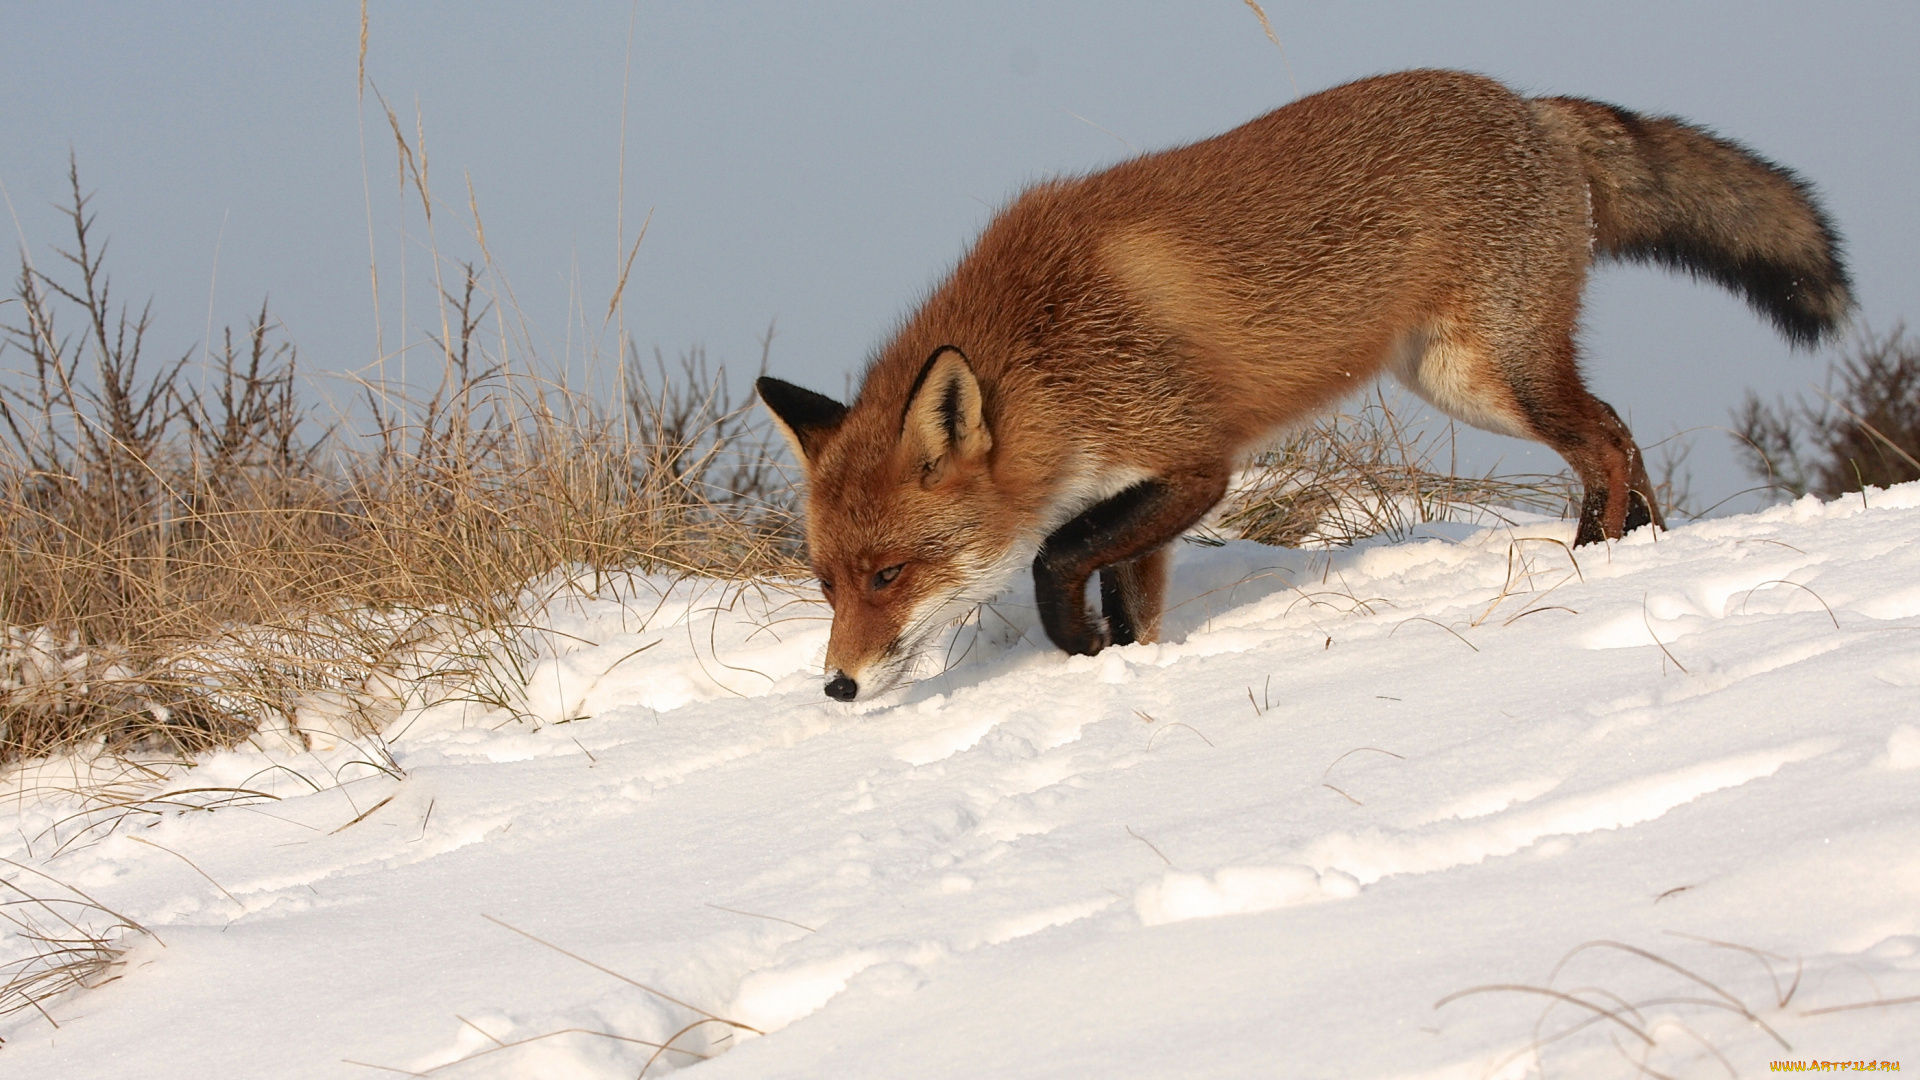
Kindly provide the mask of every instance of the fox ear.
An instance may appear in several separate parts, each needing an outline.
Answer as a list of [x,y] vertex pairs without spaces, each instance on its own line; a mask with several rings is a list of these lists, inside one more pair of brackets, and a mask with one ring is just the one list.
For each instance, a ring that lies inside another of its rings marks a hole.
[[783,435],[787,438],[802,466],[811,468],[811,460],[848,412],[847,407],[828,397],[772,377],[762,376],[756,380],[755,386],[760,398],[774,416]]
[[909,395],[902,422],[902,440],[921,463],[927,484],[939,482],[954,465],[981,461],[993,444],[983,413],[983,394],[968,360],[956,346],[942,346],[930,356]]

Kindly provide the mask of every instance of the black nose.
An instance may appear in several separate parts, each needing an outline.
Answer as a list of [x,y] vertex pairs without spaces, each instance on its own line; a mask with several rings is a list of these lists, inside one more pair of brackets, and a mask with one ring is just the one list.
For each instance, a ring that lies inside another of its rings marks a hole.
[[836,672],[835,677],[826,683],[825,688],[826,695],[833,699],[844,702],[855,700],[858,692],[858,684],[843,673]]

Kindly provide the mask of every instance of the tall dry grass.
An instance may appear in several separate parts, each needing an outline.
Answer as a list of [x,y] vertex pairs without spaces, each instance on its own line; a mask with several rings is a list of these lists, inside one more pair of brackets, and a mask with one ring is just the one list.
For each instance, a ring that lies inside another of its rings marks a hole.
[[0,765],[81,745],[186,755],[244,737],[271,718],[295,731],[298,707],[319,694],[356,704],[364,729],[382,722],[382,690],[423,646],[482,660],[513,644],[528,582],[640,570],[738,577],[798,569],[791,497],[764,431],[730,396],[726,374],[695,351],[673,366],[656,356],[652,378],[624,379],[625,397],[604,402],[504,368],[501,346],[481,333],[490,303],[482,272],[467,264],[443,295],[446,333],[433,339],[444,365],[432,391],[364,384],[361,424],[319,423],[296,392],[297,356],[265,309],[194,364],[195,354],[156,360],[148,340],[149,313],[118,302],[77,170],[70,170],[69,241],[49,271],[23,259],[0,338],[0,572]]

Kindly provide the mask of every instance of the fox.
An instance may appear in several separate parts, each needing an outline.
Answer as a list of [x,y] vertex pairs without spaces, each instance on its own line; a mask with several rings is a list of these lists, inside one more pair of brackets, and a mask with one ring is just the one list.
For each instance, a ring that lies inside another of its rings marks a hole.
[[[1575,338],[1584,284],[1595,262],[1645,263],[1688,273],[1734,291],[1795,346],[1812,346],[1840,332],[1855,306],[1837,230],[1806,181],[1739,144],[1685,121],[1573,97],[1527,97],[1476,73],[1417,70],[1366,78],[1304,97],[1218,136],[1025,189],[993,217],[965,255],[870,360],[851,405],[767,375],[755,387],[798,462],[805,485],[806,553],[832,612],[823,692],[839,702],[870,698],[907,681],[930,639],[1030,567],[1039,620],[1051,642],[1070,655],[1158,640],[1173,543],[1224,498],[1235,470],[1295,423],[1388,373],[1444,413],[1481,429],[1542,442],[1563,457],[1582,485],[1576,546],[1666,525],[1641,453],[1619,414],[1584,386]],[[1087,595],[1098,575],[1098,612]]]

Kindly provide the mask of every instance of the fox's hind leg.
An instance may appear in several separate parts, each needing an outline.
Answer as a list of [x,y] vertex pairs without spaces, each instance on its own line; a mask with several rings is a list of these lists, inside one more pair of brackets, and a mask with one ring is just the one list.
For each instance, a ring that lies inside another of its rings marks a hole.
[[[1398,372],[1402,380],[1447,413],[1483,429],[1538,441],[1552,447],[1572,466],[1585,488],[1575,545],[1616,538],[1646,523],[1665,528],[1641,452],[1615,410],[1588,392],[1577,369],[1572,331],[1574,305],[1570,304],[1547,321],[1563,329],[1545,329],[1496,304],[1471,329],[1455,323],[1436,323],[1406,347]],[[1483,336],[1474,330],[1492,326],[1502,333]],[[1488,345],[1487,336],[1501,341],[1500,348]]]
[[1582,482],[1584,492],[1575,546],[1618,537],[1646,524],[1665,529],[1656,492],[1645,467],[1644,456],[1615,410],[1586,390],[1575,365],[1571,333],[1555,346],[1550,364],[1532,366],[1532,379],[1514,379],[1514,390],[1533,437],[1553,448],[1570,464]]
[[1659,508],[1658,493],[1646,469],[1644,454],[1633,440],[1626,425],[1611,406],[1601,402],[1625,440],[1630,457],[1630,471],[1628,487],[1628,500],[1623,531],[1630,532],[1644,525],[1652,524],[1656,529],[1666,530],[1664,518]]
[[1099,572],[1103,610],[1112,644],[1151,643],[1158,640],[1166,579],[1171,560],[1171,546],[1162,546],[1132,560],[1104,567]]

